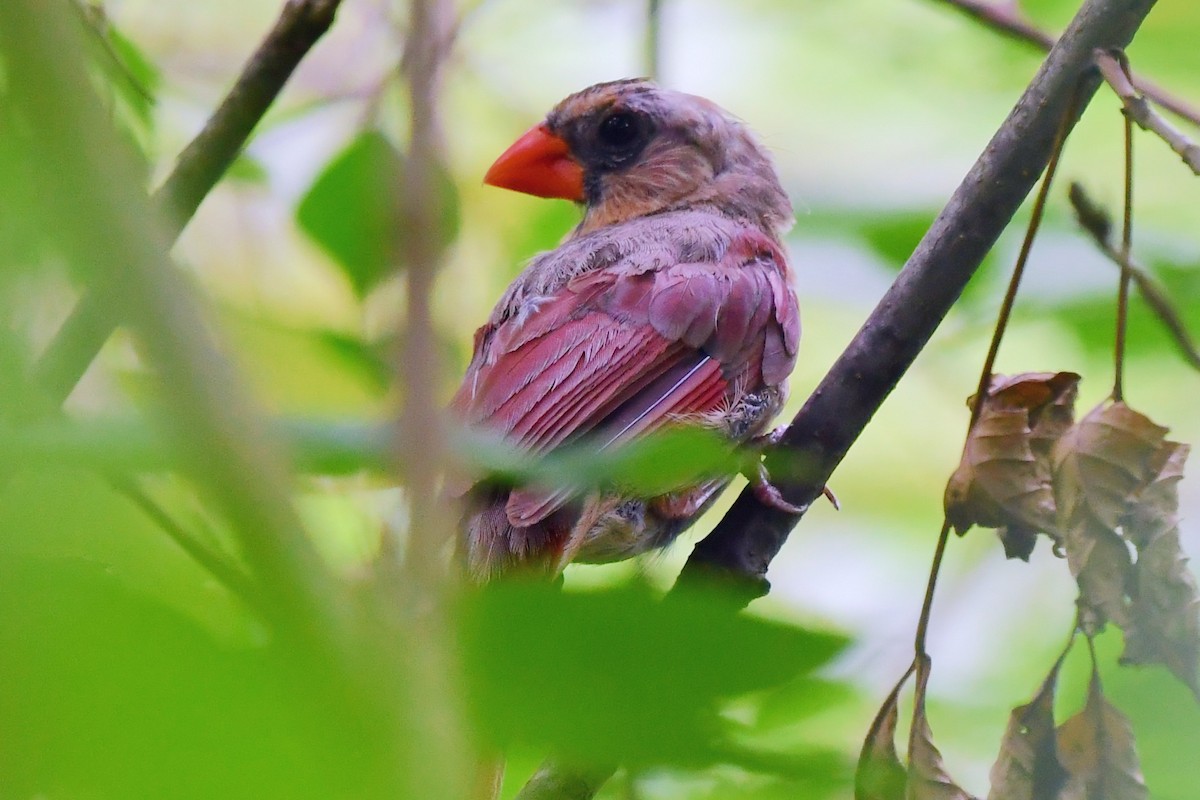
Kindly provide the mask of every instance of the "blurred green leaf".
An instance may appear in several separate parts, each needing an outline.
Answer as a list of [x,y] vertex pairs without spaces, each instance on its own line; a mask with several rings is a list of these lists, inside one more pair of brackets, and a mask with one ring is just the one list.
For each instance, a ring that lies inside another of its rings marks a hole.
[[112,56],[110,75],[112,82],[122,99],[148,128],[152,125],[154,108],[161,81],[160,71],[137,45],[109,22],[103,30]]
[[390,371],[382,349],[350,333],[305,327],[252,314],[243,309],[223,307],[221,317],[227,336],[237,345],[236,354],[245,371],[269,406],[289,413],[324,414],[371,412],[378,408],[389,385]]
[[534,456],[485,431],[461,431],[457,433],[456,447],[473,467],[482,468],[498,481],[515,483],[534,482],[547,486],[580,489],[617,486],[643,496],[655,496],[706,479],[736,474],[745,456],[731,447],[729,442],[711,430],[680,426],[660,430],[634,441],[603,450],[588,442],[566,446],[543,456]]
[[[1033,301],[1019,314],[1041,318],[1048,317],[1057,320],[1092,355],[1103,358],[1112,352],[1115,334],[1116,296],[1116,272],[1114,268],[1112,294],[1090,294],[1052,303]],[[1159,356],[1178,353],[1177,344],[1161,321],[1136,292],[1131,292],[1127,320],[1126,353],[1130,358]],[[1200,339],[1200,305],[1189,300],[1200,296],[1200,267],[1161,264],[1155,264],[1152,274],[1163,286],[1166,299],[1172,303],[1179,319],[1194,341]]]
[[[339,264],[358,296],[364,297],[395,269],[403,238],[409,233],[399,228],[400,206],[404,172],[404,155],[381,132],[369,130],[362,133],[330,161],[298,205],[296,216],[299,226]],[[450,177],[445,172],[438,172],[438,204],[443,213],[437,232],[415,232],[425,236],[435,234],[447,242],[457,237],[459,216],[457,193]]]
[[799,721],[838,707],[845,707],[858,699],[852,688],[846,684],[809,676],[802,676],[783,685],[763,693],[757,700],[757,712],[754,724],[756,731],[769,732],[794,725]]
[[463,616],[462,640],[472,701],[481,728],[497,746],[512,741],[546,745],[566,757],[577,756],[592,762],[703,764],[727,758],[721,719],[715,713],[719,700],[775,684],[817,668],[835,655],[845,642],[840,637],[730,612],[719,595],[686,594],[662,601],[638,584],[591,592],[565,593],[549,585],[514,582],[493,585],[470,599]]
[[889,213],[863,218],[857,226],[858,234],[872,251],[877,256],[890,268],[899,271],[936,217],[936,211],[917,209],[898,209]]
[[269,175],[263,163],[244,151],[231,163],[224,176],[227,180],[249,185],[266,185],[269,179]]
[[666,428],[632,442],[598,453],[582,447],[566,452],[558,461],[554,471],[568,479],[576,475],[601,484],[614,484],[646,496],[654,496],[694,483],[698,479],[731,474],[737,470],[738,460],[728,441],[711,430],[681,426]]
[[377,131],[370,130],[362,133],[327,164],[297,208],[296,217],[300,227],[340,265],[356,292],[361,298],[392,271],[398,244],[399,193],[403,172],[403,156],[390,140]]
[[370,732],[337,715],[338,689],[318,680],[296,659],[266,650],[233,649],[219,645],[191,621],[129,589],[102,564],[78,559],[7,559],[0,588],[0,732],[4,797],[125,797],[226,798],[365,796],[380,758]]
[[555,248],[581,219],[579,207],[572,203],[551,201],[540,199],[529,206],[530,213],[517,225],[505,227],[510,240],[508,263],[514,268],[522,265],[539,253]]

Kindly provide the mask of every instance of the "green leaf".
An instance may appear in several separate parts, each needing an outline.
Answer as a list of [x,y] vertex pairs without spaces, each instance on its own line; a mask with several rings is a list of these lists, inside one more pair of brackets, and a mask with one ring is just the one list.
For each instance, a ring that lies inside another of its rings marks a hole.
[[225,178],[232,181],[250,185],[267,185],[269,178],[269,174],[265,166],[258,160],[243,151],[231,164],[225,174]]
[[223,646],[192,621],[131,588],[103,562],[74,558],[6,558],[0,589],[0,698],[5,796],[228,798],[282,797],[286,798],[363,797],[365,776],[380,763],[380,731],[333,712],[341,694],[292,651]]
[[936,212],[919,209],[902,209],[883,215],[871,217],[863,220],[858,227],[858,233],[873,253],[892,269],[899,270],[904,264],[936,217]]
[[497,745],[515,742],[548,746],[564,757],[584,758],[590,763],[613,761],[628,765],[654,763],[698,764],[718,761],[729,751],[716,709],[719,700],[780,683],[824,664],[843,646],[842,638],[730,612],[719,596],[693,594],[661,601],[639,584],[592,592],[561,592],[549,585],[514,582],[493,585],[470,600],[463,618],[462,640],[473,708],[483,732]]
[[114,26],[109,24],[105,26],[106,37],[115,63],[112,68],[120,73],[113,76],[113,81],[123,99],[143,123],[148,126],[153,122],[152,116],[161,81],[160,71],[138,46],[125,36]]
[[390,141],[377,131],[365,131],[328,164],[301,201],[296,211],[297,224],[341,267],[358,297],[363,297],[393,271],[399,246],[399,197],[405,158]]

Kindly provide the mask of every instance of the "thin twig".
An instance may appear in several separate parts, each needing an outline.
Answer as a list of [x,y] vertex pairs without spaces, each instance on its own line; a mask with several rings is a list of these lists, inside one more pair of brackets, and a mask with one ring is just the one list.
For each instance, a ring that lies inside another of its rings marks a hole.
[[445,453],[440,397],[442,370],[438,333],[433,322],[432,301],[435,283],[445,258],[444,213],[438,200],[444,167],[443,124],[439,102],[443,74],[456,27],[453,6],[446,0],[413,0],[410,29],[405,41],[401,68],[407,82],[411,107],[409,152],[402,187],[398,187],[402,200],[397,227],[406,233],[399,237],[402,245],[397,255],[407,280],[407,300],[405,328],[396,368],[403,385],[403,408],[395,442],[397,467],[402,471],[408,490],[409,530],[406,564],[409,572],[429,581],[429,591],[441,583],[442,557],[450,528],[449,517],[438,500],[437,483]]
[[137,183],[138,159],[129,143],[114,132],[79,59],[68,55],[80,52],[80,31],[62,8],[32,0],[8,0],[0,5],[0,43],[5,49],[9,99],[31,124],[30,146],[45,168],[39,176],[42,188],[70,223],[57,232],[61,247],[80,270],[90,271],[97,286],[120,287],[104,293],[112,299],[114,316],[129,323],[162,385],[163,420],[193,477],[229,519],[259,583],[268,617],[280,639],[325,669],[340,669],[345,653],[345,604],[291,506],[287,468],[260,425],[258,413],[227,361],[208,338],[206,325],[169,258],[169,237],[155,226],[155,211]]
[[646,13],[645,48],[646,74],[652,79],[657,81],[661,79],[662,29],[661,22],[662,0],[647,0]]
[[1101,252],[1120,268],[1127,271],[1133,283],[1149,307],[1164,325],[1189,365],[1200,370],[1200,350],[1193,341],[1181,316],[1172,304],[1166,291],[1154,281],[1152,277],[1129,257],[1125,256],[1111,243],[1111,222],[1106,211],[1092,201],[1080,184],[1073,183],[1069,195],[1080,224],[1092,238]]
[[[787,500],[804,508],[819,496],[831,474],[954,303],[1047,164],[1071,94],[1077,91],[1080,111],[1095,91],[1101,78],[1093,71],[1093,51],[1098,47],[1124,47],[1152,7],[1153,0],[1088,0],[1054,47],[1027,90],[918,246],[904,269],[846,350],[795,417],[784,441],[786,451],[774,455],[774,465],[804,464],[803,477],[779,482]],[[712,533],[697,545],[680,580],[714,573],[734,579],[745,587],[745,600],[765,593],[767,568],[800,517],[762,506],[750,491],[744,491]],[[767,462],[774,476],[789,474]]]
[[1030,218],[998,316],[977,385],[971,410],[968,434],[979,420],[987,394],[999,349],[1009,321],[1026,265],[1043,218],[1046,204],[1067,135],[1080,112],[1079,91],[1071,94],[1058,127],[1045,173],[1031,212]]
[[[406,727],[397,738],[398,756],[415,797],[450,800],[468,797],[475,758],[465,726],[460,694],[452,683],[459,672],[451,643],[452,622],[448,611],[451,581],[445,552],[454,528],[437,486],[446,452],[439,395],[442,373],[441,350],[432,308],[433,289],[446,258],[443,125],[441,97],[445,72],[458,26],[452,0],[412,0],[400,69],[408,92],[409,146],[399,193],[397,269],[403,268],[407,292],[406,315],[394,369],[403,402],[392,441],[394,469],[404,482],[407,517],[406,543],[402,565],[393,558],[381,558],[377,575],[381,597],[391,597],[400,606],[396,624],[403,638],[390,644],[405,674],[395,687],[405,709]],[[478,790],[490,792],[496,782],[481,782]],[[388,546],[389,556],[399,548]]]
[[1049,50],[1056,38],[1051,34],[1038,28],[1022,11],[1019,3],[1014,0],[1007,0],[1003,2],[991,2],[987,0],[943,0],[966,14],[990,27],[1015,39],[1036,45],[1043,50]]
[[[1018,0],[1005,0],[1001,2],[992,2],[988,0],[939,0],[961,11],[999,32],[1033,45],[1047,52],[1056,41],[1053,35],[1038,28],[1023,14]],[[1172,95],[1154,83],[1139,76],[1133,76],[1133,85],[1159,105],[1179,117],[1200,126],[1200,109],[1185,101]]]
[[934,594],[951,528],[949,520],[944,520],[938,537],[934,555],[931,564],[929,576],[914,639],[914,649],[918,661],[923,658],[927,658],[926,641]]
[[1200,145],[1192,141],[1155,111],[1146,98],[1137,90],[1124,53],[1119,51],[1116,56],[1110,52],[1100,50],[1095,55],[1096,65],[1107,83],[1122,102],[1125,115],[1137,123],[1139,127],[1156,135],[1169,145],[1195,174],[1200,175]]
[[109,476],[110,484],[162,530],[186,553],[250,609],[254,611],[261,611],[259,593],[253,581],[239,568],[213,553],[209,548],[202,544],[141,487],[132,479],[125,476]]
[[[1124,373],[1127,337],[1130,272],[1128,265],[1132,250],[1133,168],[1133,115],[1125,112],[1123,122],[1124,160],[1124,187],[1121,243],[1120,247],[1121,265],[1118,288],[1114,350],[1114,381],[1111,395],[1113,402],[1124,402]],[[1109,85],[1113,86],[1107,63],[1112,57],[1105,53],[1099,53],[1097,58],[1101,71]],[[1118,68],[1122,78],[1128,81],[1129,66],[1122,51]]]
[[[331,26],[341,0],[288,0],[275,24],[243,68],[234,85],[195,138],[182,150],[170,175],[152,197],[171,241],[178,237],[203,200],[241,152],[254,129],[302,59]],[[62,404],[117,326],[113,288],[89,287],[37,362],[35,378],[47,396]]]
[[102,6],[85,4],[79,0],[75,0],[74,6],[85,22],[91,38],[102,51],[106,60],[131,90],[149,104],[154,104],[155,98],[152,93],[133,73],[110,41],[110,22]]

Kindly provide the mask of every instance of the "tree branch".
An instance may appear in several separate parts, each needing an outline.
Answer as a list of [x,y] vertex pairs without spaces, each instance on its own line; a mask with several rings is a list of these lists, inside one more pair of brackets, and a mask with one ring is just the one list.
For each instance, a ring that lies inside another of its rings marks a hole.
[[[1031,44],[1047,52],[1056,41],[1053,35],[1038,28],[1022,13],[1018,0],[1005,0],[999,3],[988,0],[940,0],[997,31],[1018,40]],[[1164,108],[1196,125],[1200,125],[1200,109],[1172,95],[1151,81],[1135,75],[1132,80],[1137,89]]]
[[[819,496],[828,478],[931,336],[1032,187],[1048,161],[1056,130],[1078,85],[1081,110],[1101,80],[1092,65],[1095,48],[1125,48],[1153,4],[1153,0],[1088,0],[1049,54],[1036,76],[911,256],[907,264],[849,346],[794,419],[783,441],[783,450],[767,460],[788,501],[805,508]],[[748,600],[767,591],[766,570],[800,517],[762,506],[747,489],[713,531],[696,546],[679,579],[685,583],[707,573],[726,576],[746,586]]]
[[1069,197],[1081,227],[1091,236],[1099,249],[1106,257],[1130,276],[1146,304],[1163,324],[1186,362],[1195,369],[1200,369],[1200,352],[1189,333],[1181,315],[1176,311],[1167,291],[1158,285],[1146,271],[1133,262],[1128,253],[1113,244],[1111,234],[1112,223],[1109,214],[1089,197],[1081,184],[1075,183],[1071,185]]
[[[275,24],[243,68],[234,85],[196,137],[179,154],[174,169],[152,198],[171,240],[178,237],[203,200],[240,153],[254,128],[274,101],[301,60],[331,26],[341,0],[288,0]],[[64,402],[117,325],[112,294],[97,286],[88,288],[36,364],[35,379],[48,398],[59,404]]]
[[1124,112],[1143,129],[1155,134],[1170,146],[1196,175],[1200,176],[1200,147],[1160,116],[1134,86],[1127,62],[1122,53],[1120,60],[1109,52],[1101,51],[1096,53],[1096,63],[1105,81],[1122,102]]

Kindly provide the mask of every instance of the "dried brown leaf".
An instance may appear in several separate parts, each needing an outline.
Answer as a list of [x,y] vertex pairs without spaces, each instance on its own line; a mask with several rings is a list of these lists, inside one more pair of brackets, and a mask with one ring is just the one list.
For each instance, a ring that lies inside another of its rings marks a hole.
[[910,733],[908,777],[906,800],[976,800],[956,784],[946,771],[940,752],[933,743],[932,734],[926,715],[925,701],[931,662],[927,656],[921,656],[918,662],[916,677],[916,689],[912,729]]
[[906,771],[898,756],[895,746],[895,737],[898,720],[898,703],[899,693],[911,674],[911,669],[901,679],[882,705],[871,725],[865,738],[856,769],[855,782],[855,800],[905,800]]
[[1045,798],[1057,798],[1067,776],[1058,758],[1053,711],[1055,689],[1062,657],[1056,663],[1030,703],[1017,707],[1012,711],[997,760],[990,773],[991,788],[987,800],[1041,800]]
[[1148,800],[1149,794],[1141,771],[1132,729],[1127,718],[1104,698],[1097,675],[1093,674],[1086,704],[1083,710],[1060,726],[1057,733],[1059,759],[1070,776],[1062,796],[1084,800]]
[[1118,526],[1131,500],[1153,478],[1161,459],[1160,452],[1167,430],[1120,402],[1099,405],[1061,436],[1053,451],[1055,497],[1061,522],[1067,520],[1066,528],[1079,516],[1087,514],[1111,531]]
[[998,528],[1008,556],[1027,559],[1037,531],[1054,534],[1056,522],[1049,456],[1054,442],[1071,424],[1079,375],[1067,372],[993,376],[978,419],[967,438],[961,462],[948,483],[945,495],[946,517],[960,535],[973,525]]
[[1181,547],[1178,526],[1178,486],[1189,450],[1187,445],[1166,441],[1161,449],[1162,464],[1153,480],[1144,488],[1122,522],[1125,533],[1138,549],[1138,559],[1133,569],[1135,583],[1131,608],[1132,628],[1127,633],[1122,663],[1160,663],[1165,665],[1200,698],[1197,673],[1200,656],[1200,617],[1197,612],[1200,602],[1195,581]]
[[1109,619],[1128,631],[1132,621],[1128,598],[1133,582],[1133,562],[1128,548],[1117,531],[1128,509],[1161,468],[1164,459],[1162,448],[1167,430],[1120,402],[1100,405],[1060,436],[1052,451],[1054,497],[1057,508],[1057,528],[1063,534],[1068,563],[1080,589],[1081,620],[1086,631],[1095,632]]

